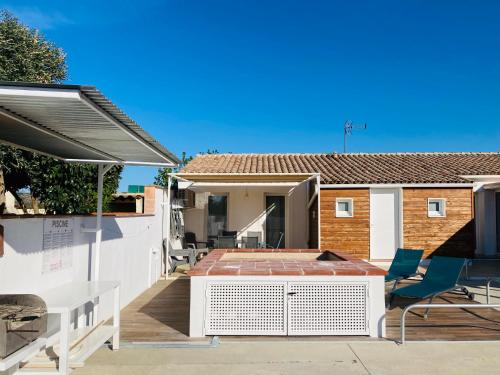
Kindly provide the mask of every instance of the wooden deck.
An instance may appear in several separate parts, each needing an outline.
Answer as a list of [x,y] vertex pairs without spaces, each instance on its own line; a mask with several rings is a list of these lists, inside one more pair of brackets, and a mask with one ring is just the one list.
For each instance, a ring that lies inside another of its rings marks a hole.
[[[177,279],[159,282],[136,299],[122,311],[121,320],[121,340],[131,342],[171,342],[204,341],[208,339],[192,339],[188,337],[189,325],[189,278],[178,278]],[[500,311],[485,309],[454,309],[435,309],[430,311],[428,320],[423,319],[423,308],[408,313],[406,328],[408,341],[415,340],[449,340],[453,341],[468,340],[500,340]],[[400,329],[399,322],[401,310],[409,301],[401,300],[395,300],[396,307],[387,312],[387,339],[394,340],[400,340]],[[246,336],[226,338],[233,340],[323,340],[328,341],[351,340],[374,340],[366,337],[341,337],[337,336],[311,337],[252,337]],[[473,303],[460,294],[449,293],[440,298],[435,299],[433,303]]]

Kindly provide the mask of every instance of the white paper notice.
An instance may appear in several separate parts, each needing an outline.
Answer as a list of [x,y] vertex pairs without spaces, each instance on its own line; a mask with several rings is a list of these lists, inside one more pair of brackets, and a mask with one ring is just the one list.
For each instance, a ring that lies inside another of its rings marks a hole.
[[44,221],[43,246],[43,256],[42,273],[44,274],[70,268],[72,265],[73,251],[73,218],[56,218],[52,219],[46,218]]

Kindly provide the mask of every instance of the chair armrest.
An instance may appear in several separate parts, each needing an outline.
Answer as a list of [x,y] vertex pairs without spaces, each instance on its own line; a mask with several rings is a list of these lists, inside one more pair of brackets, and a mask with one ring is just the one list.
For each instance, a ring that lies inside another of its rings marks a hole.
[[178,256],[187,257],[192,253],[192,249],[171,249],[169,252],[169,256]]

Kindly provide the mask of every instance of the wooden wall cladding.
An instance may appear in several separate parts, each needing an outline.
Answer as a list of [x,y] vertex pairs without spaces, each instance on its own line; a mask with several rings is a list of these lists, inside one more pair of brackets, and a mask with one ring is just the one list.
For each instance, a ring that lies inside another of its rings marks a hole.
[[[341,250],[360,258],[369,259],[370,228],[369,217],[369,189],[322,189],[320,193],[320,225],[321,229],[320,248],[325,249]],[[348,218],[342,217],[336,218],[335,206],[336,198],[341,197],[353,199],[353,217]]]
[[[424,248],[424,256],[439,255],[473,257],[474,251],[474,223],[473,192],[471,188],[404,188],[403,193],[403,216],[404,248]],[[446,198],[446,217],[428,217],[427,198]]]

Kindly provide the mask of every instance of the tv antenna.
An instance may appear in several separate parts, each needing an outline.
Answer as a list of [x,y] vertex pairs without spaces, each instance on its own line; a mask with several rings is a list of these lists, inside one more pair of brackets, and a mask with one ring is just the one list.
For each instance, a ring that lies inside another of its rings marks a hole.
[[367,125],[366,123],[362,125],[360,124],[353,124],[353,122],[349,120],[347,120],[344,124],[344,153],[348,152],[347,151],[347,137],[352,134],[353,130],[365,130],[367,129]]

